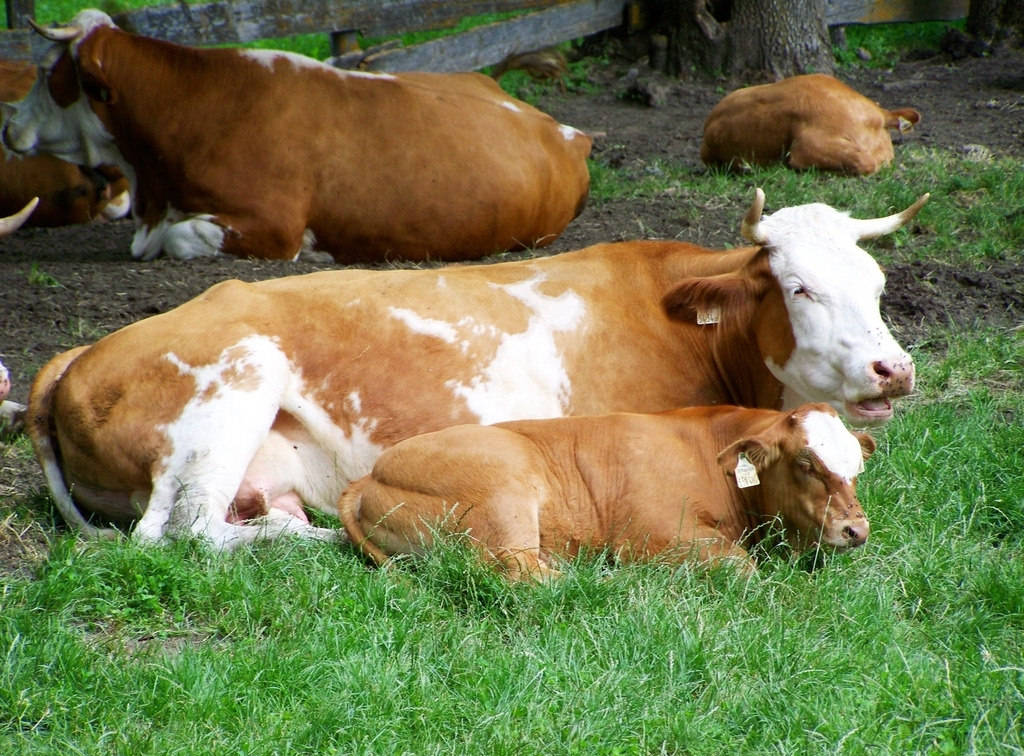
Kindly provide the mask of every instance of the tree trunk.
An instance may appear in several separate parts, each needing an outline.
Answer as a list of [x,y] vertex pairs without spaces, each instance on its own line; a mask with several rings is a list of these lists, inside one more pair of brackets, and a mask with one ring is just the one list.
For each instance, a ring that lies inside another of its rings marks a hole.
[[691,73],[724,75],[733,80],[755,81],[776,80],[800,73],[833,72],[833,55],[825,18],[825,0],[669,0],[648,0],[649,16],[669,37],[668,73],[679,75]]
[[990,44],[997,44],[1006,40],[1017,45],[1024,43],[1024,3],[1019,0],[971,0],[966,23],[966,32],[975,38]]

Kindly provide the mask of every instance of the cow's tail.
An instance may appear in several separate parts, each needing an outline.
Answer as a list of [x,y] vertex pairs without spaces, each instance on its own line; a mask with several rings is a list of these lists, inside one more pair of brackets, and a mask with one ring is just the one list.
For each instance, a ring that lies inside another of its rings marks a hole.
[[99,538],[116,538],[120,532],[112,528],[99,528],[88,523],[76,506],[66,485],[60,466],[54,442],[51,415],[53,396],[60,379],[73,361],[89,347],[82,346],[60,354],[44,366],[35,379],[31,388],[25,424],[37,458],[57,508],[66,523],[88,537]]
[[371,480],[372,476],[368,475],[351,483],[339,499],[338,508],[339,517],[348,535],[350,542],[379,566],[384,565],[389,559],[388,555],[379,548],[368,538],[359,521],[359,513],[362,491]]

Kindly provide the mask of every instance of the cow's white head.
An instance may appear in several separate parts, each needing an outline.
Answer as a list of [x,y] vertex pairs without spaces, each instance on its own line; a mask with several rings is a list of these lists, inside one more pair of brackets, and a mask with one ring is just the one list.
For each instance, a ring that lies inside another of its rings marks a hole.
[[97,29],[115,26],[110,17],[100,11],[88,9],[78,13],[68,27],[48,29],[33,24],[36,31],[57,44],[46,54],[33,88],[25,98],[8,106],[14,111],[3,126],[3,144],[14,152],[23,154],[50,153],[70,162],[95,166],[104,163],[125,165],[111,135],[96,111],[95,102],[102,107],[111,95],[104,87],[101,61],[90,59],[85,66],[78,60],[83,45]]
[[915,372],[912,358],[897,344],[882,319],[879,309],[885,278],[875,259],[857,246],[857,241],[894,232],[914,217],[930,196],[925,194],[903,212],[881,218],[860,220],[820,203],[781,209],[773,215],[761,218],[765,195],[759,188],[741,228],[744,237],[769,249],[770,268],[782,294],[793,338],[792,348],[779,353],[763,352],[768,369],[786,386],[785,407],[809,401],[827,401],[855,424],[883,423],[892,417],[891,398],[905,395],[913,391]]
[[[754,341],[767,369],[783,386],[782,407],[789,409],[808,402],[826,402],[855,424],[880,424],[892,417],[891,399],[911,393],[914,383],[914,365],[910,356],[895,342],[878,311],[885,278],[876,262],[856,242],[894,231],[913,218],[928,199],[927,193],[900,214],[860,221],[821,203],[785,208],[763,219],[764,195],[759,188],[740,229],[745,237],[762,247],[738,273],[686,280],[665,296],[664,305],[672,318],[686,320],[684,313],[717,308],[741,310],[744,331]],[[726,383],[739,379],[725,375]]]

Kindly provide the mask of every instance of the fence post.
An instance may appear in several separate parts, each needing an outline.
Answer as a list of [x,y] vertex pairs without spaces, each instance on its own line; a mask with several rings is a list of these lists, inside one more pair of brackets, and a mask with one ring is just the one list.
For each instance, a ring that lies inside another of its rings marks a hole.
[[330,52],[331,56],[337,57],[359,49],[358,34],[357,30],[346,29],[344,30],[335,30],[330,32]]
[[28,28],[27,18],[35,18],[34,0],[4,0],[7,17],[7,27],[11,29],[20,28]]

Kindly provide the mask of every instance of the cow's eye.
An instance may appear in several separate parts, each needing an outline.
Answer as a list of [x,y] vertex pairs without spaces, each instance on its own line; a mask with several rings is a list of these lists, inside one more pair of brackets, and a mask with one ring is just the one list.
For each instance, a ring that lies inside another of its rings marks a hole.
[[810,292],[802,285],[798,285],[793,288],[792,293],[794,298],[800,297],[804,297],[810,299],[812,298]]
[[95,81],[89,80],[82,80],[82,88],[87,97],[94,100],[105,103],[110,102],[111,98],[109,89]]

